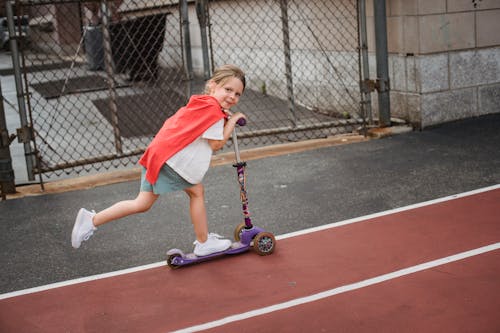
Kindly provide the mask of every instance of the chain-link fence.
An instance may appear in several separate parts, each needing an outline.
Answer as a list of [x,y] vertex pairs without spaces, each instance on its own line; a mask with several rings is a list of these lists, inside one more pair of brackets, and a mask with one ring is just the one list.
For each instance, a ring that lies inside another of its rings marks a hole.
[[163,121],[185,102],[185,81],[179,24],[179,12],[177,6],[156,6],[152,3],[138,8],[131,5],[124,8],[121,1],[106,2],[64,1],[37,1],[16,6],[30,17],[30,33],[29,44],[22,47],[26,87],[29,93],[29,106],[38,152],[37,172],[60,174],[62,169],[68,172],[112,167],[134,163]]
[[[249,84],[240,106],[244,112],[250,113],[254,125],[248,128],[250,140],[256,144],[263,144],[316,138],[351,130],[354,123],[358,121],[360,95],[359,90],[358,32],[357,2],[353,0],[277,0],[271,1],[252,0],[248,1],[209,1],[210,38],[213,64],[216,66],[227,62],[236,63],[246,69],[249,77]],[[261,136],[268,133],[273,135]]]
[[248,86],[236,109],[249,117],[248,125],[239,132],[242,147],[247,147],[322,137],[351,131],[361,125],[360,106],[357,0],[257,0],[211,1],[125,0],[103,1],[33,0],[15,2],[16,16],[29,16],[29,37],[20,40],[21,64],[25,88],[30,97],[26,99],[34,136],[33,149],[36,153],[35,173],[42,173],[49,178],[60,174],[105,169],[135,164],[143,151],[163,122],[188,100],[191,94],[201,92],[206,78],[215,67],[225,63],[234,63],[246,71]]

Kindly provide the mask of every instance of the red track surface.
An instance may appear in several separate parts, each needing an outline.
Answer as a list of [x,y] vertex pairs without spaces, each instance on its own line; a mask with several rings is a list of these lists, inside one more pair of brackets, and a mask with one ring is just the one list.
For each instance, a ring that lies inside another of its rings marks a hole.
[[[249,253],[176,270],[161,267],[8,298],[0,300],[0,332],[168,332],[206,323],[214,332],[500,332],[500,327],[500,250],[495,250],[413,273],[279,310],[258,312],[264,308],[359,282],[410,267],[500,242],[500,188],[490,191],[395,213],[337,227],[279,240],[276,252],[272,256],[263,257]],[[229,323],[220,326],[212,322],[234,315]],[[244,319],[240,314],[257,309],[252,318]]]

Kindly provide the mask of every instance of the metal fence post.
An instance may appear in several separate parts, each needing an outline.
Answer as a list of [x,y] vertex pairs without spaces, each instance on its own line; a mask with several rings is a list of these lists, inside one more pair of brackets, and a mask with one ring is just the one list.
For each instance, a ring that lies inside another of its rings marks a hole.
[[388,69],[387,29],[386,10],[386,0],[374,0],[374,11],[375,31],[376,53],[376,60],[378,88],[379,118],[379,127],[386,127],[391,125],[390,114],[390,94],[389,96],[390,89]]
[[209,79],[211,75],[209,60],[208,51],[207,33],[208,19],[208,15],[206,3],[206,0],[196,0],[196,10],[200,27],[201,33],[201,42],[203,62],[204,71],[204,75],[205,81]]
[[115,80],[113,70],[113,64],[111,44],[111,38],[109,30],[109,17],[110,19],[109,7],[106,0],[101,2],[101,7],[103,27],[103,42],[105,58],[105,66],[108,79],[107,81],[110,94],[109,101],[109,107],[114,134],[115,144],[115,148],[118,154],[122,154],[123,152],[120,129],[119,129],[116,99],[116,93]]
[[183,45],[185,57],[185,68],[188,81],[189,79],[188,92],[187,97],[192,96],[193,82],[193,65],[192,60],[191,45],[189,25],[189,19],[188,4],[187,0],[181,0],[180,5],[181,21],[183,29],[182,31],[183,39]]
[[12,1],[6,1],[6,8],[8,20],[8,26],[12,59],[17,96],[20,118],[21,128],[17,130],[23,135],[18,136],[19,140],[23,143],[24,147],[27,171],[28,179],[31,180],[35,180],[33,169],[34,169],[34,152],[31,145],[32,133],[32,129],[28,122],[23,85],[21,75],[21,68],[19,60],[19,53],[14,24],[14,17]]
[[5,115],[3,103],[3,98],[1,84],[0,80],[0,193],[3,199],[5,199],[5,193],[16,193],[15,185],[15,181],[14,172],[12,168],[12,160],[9,146],[15,136],[9,136],[7,128]]
[[287,87],[287,91],[289,108],[292,118],[292,122],[295,127],[296,125],[295,105],[293,85],[292,66],[291,60],[290,39],[289,35],[288,14],[288,0],[280,0],[281,14],[282,27],[284,48],[285,62],[286,75]]
[[367,35],[366,12],[366,0],[358,0],[359,29],[360,47],[360,59],[359,64],[361,68],[360,69],[361,99],[361,108],[364,122],[367,115],[368,117],[369,126],[373,124],[373,119],[371,105],[371,97],[370,90],[366,88],[364,84],[365,80],[369,80],[369,69],[368,48]]

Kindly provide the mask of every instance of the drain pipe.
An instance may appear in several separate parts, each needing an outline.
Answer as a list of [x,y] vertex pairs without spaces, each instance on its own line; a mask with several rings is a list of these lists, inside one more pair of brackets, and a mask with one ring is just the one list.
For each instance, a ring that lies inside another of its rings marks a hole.
[[373,118],[371,104],[371,93],[370,89],[367,89],[366,84],[369,80],[369,68],[368,47],[368,43],[366,19],[366,0],[358,0],[358,13],[359,17],[358,21],[359,37],[360,41],[359,50],[359,58],[360,56],[359,64],[361,68],[359,72],[360,76],[361,90],[361,108],[364,122],[368,116],[368,124],[373,126]]
[[376,61],[378,94],[379,114],[379,127],[387,127],[391,125],[390,114],[390,86],[388,70],[388,58],[387,37],[386,0],[373,0],[374,10],[375,31],[376,53]]

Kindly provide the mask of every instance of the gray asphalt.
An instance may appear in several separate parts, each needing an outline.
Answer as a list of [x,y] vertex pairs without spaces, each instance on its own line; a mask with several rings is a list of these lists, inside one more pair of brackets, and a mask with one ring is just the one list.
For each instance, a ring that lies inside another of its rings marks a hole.
[[[493,185],[500,183],[500,113],[448,124],[428,129],[360,143],[325,148],[251,161],[247,168],[247,188],[254,223],[277,235],[400,207]],[[120,200],[132,198],[137,194],[138,182],[134,181],[78,191],[0,201],[0,224],[1,268],[0,293],[4,293],[90,275],[118,270],[165,260],[165,252],[173,246],[190,251],[194,237],[188,214],[188,199],[182,192],[162,196],[149,212],[129,217],[101,227],[91,239],[76,250],[71,247],[69,236],[79,207],[100,210]],[[231,236],[236,225],[242,220],[239,199],[239,191],[234,168],[230,165],[211,168],[205,179],[207,205],[211,231]]]

